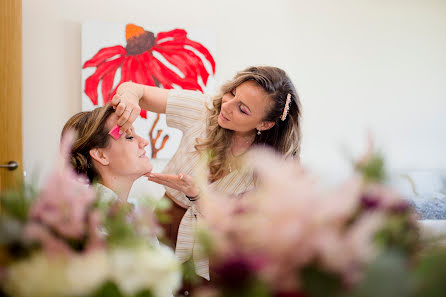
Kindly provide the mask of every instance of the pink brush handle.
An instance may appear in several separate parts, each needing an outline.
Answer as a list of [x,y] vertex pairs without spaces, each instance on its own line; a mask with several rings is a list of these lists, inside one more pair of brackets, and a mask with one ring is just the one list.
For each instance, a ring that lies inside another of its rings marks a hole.
[[112,136],[115,140],[119,139],[121,135],[119,134],[120,126],[116,125],[109,131],[111,132],[107,133]]

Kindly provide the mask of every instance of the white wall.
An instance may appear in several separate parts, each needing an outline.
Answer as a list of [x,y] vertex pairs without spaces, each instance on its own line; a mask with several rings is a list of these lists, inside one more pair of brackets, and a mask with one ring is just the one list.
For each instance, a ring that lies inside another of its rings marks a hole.
[[349,170],[345,148],[356,154],[365,147],[366,129],[370,127],[375,134],[378,146],[387,154],[389,166],[394,169],[423,169],[446,168],[446,0],[368,0],[319,0],[313,1],[295,0],[253,1],[231,0],[220,1],[202,0],[173,1],[131,0],[23,0],[23,65],[24,167],[28,173],[37,170],[46,173],[57,151],[60,131],[66,120],[81,109],[81,23],[85,20],[96,20],[139,23],[180,27],[184,26],[213,29],[217,34],[217,79],[220,83],[232,77],[236,71],[250,65],[267,64],[281,67],[289,73],[300,94],[304,109],[304,121],[303,162],[315,170],[341,176]]

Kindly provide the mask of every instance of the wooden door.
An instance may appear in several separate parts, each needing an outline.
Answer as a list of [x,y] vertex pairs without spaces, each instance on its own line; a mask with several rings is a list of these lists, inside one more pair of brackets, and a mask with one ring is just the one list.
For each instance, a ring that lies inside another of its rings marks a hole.
[[[22,0],[1,0],[0,9],[1,18],[0,19],[0,192],[15,185],[16,181],[21,181],[23,177],[22,154],[22,39]],[[18,166],[15,170],[11,170],[1,167],[12,161],[17,162]]]

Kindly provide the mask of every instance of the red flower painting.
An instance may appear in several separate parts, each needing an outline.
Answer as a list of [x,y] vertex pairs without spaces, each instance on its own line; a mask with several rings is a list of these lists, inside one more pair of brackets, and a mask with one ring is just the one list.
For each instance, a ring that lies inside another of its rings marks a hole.
[[[176,29],[166,32],[160,32],[156,35],[139,26],[128,24],[125,29],[127,46],[117,45],[100,49],[94,56],[83,64],[83,68],[96,67],[95,72],[86,79],[84,91],[94,105],[98,105],[98,88],[101,81],[101,91],[104,104],[112,99],[118,86],[122,83],[128,81],[171,89],[175,86],[189,90],[203,91],[202,87],[207,85],[209,76],[215,74],[215,61],[208,49],[200,43],[189,39],[185,30],[181,29]],[[156,157],[156,153],[167,143],[168,136],[163,139],[160,148],[155,148],[155,143],[161,134],[159,130],[156,136],[150,135],[152,146],[152,157]],[[120,71],[120,81],[116,85],[115,77]],[[141,117],[147,118],[146,110],[141,110]],[[205,60],[210,65],[209,70],[204,65]],[[159,114],[154,124],[158,123]]]

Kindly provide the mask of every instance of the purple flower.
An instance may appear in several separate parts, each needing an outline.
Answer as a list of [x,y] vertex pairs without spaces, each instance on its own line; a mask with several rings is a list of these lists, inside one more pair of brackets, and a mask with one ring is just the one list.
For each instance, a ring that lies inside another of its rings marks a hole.
[[378,197],[367,194],[364,194],[361,198],[361,205],[367,210],[372,210],[378,208],[380,205],[380,200]]
[[222,286],[227,287],[235,287],[233,288],[242,287],[250,281],[254,279],[258,270],[262,265],[262,261],[258,258],[252,257],[254,256],[231,255],[219,262],[214,269],[216,275],[216,279]]
[[394,213],[399,214],[405,213],[409,208],[409,204],[405,201],[400,201],[394,205],[390,208],[390,212]]

